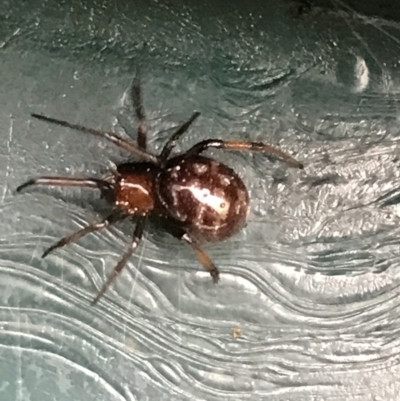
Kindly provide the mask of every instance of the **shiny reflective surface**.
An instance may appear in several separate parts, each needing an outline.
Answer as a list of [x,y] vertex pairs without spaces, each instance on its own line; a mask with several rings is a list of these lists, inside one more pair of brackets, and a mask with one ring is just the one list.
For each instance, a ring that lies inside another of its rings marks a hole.
[[[1,180],[0,295],[0,400],[13,401],[163,400],[380,401],[396,400],[399,393],[400,312],[399,101],[399,43],[399,26],[394,22],[364,18],[350,12],[321,12],[317,9],[300,18],[289,17],[278,2],[265,2],[265,8],[233,4],[229,10],[215,1],[195,9],[133,3],[104,3],[104,10],[91,3],[75,3],[74,10],[65,2],[3,3],[1,76],[0,173]],[[193,260],[192,250],[150,227],[143,245],[108,295],[95,309],[89,303],[123,249],[132,227],[123,225],[90,236],[42,261],[40,253],[62,235],[101,217],[104,205],[91,192],[41,190],[16,198],[12,192],[27,174],[70,173],[99,172],[109,161],[126,161],[117,150],[113,155],[95,138],[85,138],[68,130],[32,123],[28,113],[38,110],[95,127],[125,127],[133,136],[136,129],[130,110],[127,92],[135,64],[143,65],[149,123],[155,134],[148,147],[158,150],[172,131],[194,110],[201,110],[202,117],[180,146],[185,149],[211,133],[223,138],[234,136],[275,143],[301,156],[307,168],[300,173],[266,161],[263,156],[211,151],[207,154],[233,167],[247,185],[252,199],[248,226],[232,240],[211,246],[210,255],[219,262],[222,277],[217,287]],[[365,90],[365,74],[357,74],[358,57],[364,58],[370,76]]]

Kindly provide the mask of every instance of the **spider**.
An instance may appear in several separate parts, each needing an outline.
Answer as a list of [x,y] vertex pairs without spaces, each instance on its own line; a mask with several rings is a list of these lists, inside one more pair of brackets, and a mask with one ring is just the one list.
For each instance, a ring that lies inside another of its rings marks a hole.
[[203,243],[221,241],[231,237],[244,227],[249,213],[249,197],[246,187],[234,170],[222,163],[200,154],[210,148],[234,150],[260,151],[277,156],[292,167],[303,169],[303,164],[281,150],[260,142],[237,141],[214,139],[206,139],[197,143],[185,152],[171,156],[177,141],[199,116],[200,112],[194,112],[187,122],[180,126],[167,141],[159,154],[155,155],[147,150],[147,122],[143,106],[142,86],[138,79],[133,79],[130,91],[131,100],[138,123],[137,141],[126,139],[113,132],[97,130],[80,125],[38,114],[30,114],[34,118],[106,139],[141,161],[120,163],[109,175],[102,178],[89,177],[45,176],[30,179],[17,188],[17,192],[34,185],[57,186],[62,187],[67,186],[98,189],[101,194],[112,207],[110,214],[104,219],[89,225],[61,239],[46,250],[42,256],[44,258],[56,249],[75,242],[85,235],[102,229],[128,218],[137,218],[136,224],[129,246],[93,300],[92,305],[96,304],[124,267],[141,242],[147,218],[151,215],[160,219],[168,232],[191,246],[199,261],[210,274],[216,284],[219,279],[219,270],[202,247]]

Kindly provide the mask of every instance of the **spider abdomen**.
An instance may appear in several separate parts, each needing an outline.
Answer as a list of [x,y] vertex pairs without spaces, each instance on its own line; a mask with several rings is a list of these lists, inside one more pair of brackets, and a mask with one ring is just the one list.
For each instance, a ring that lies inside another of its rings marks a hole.
[[206,241],[218,241],[228,238],[240,230],[245,224],[249,209],[249,198],[247,190],[242,180],[232,169],[221,163],[206,157],[200,156],[183,157],[179,156],[169,160],[166,168],[161,171],[156,180],[156,187],[158,196],[164,208],[170,216],[184,225],[189,232]]

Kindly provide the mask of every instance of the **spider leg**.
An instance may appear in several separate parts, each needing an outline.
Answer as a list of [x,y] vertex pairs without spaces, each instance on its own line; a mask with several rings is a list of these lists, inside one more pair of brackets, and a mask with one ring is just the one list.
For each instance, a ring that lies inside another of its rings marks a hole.
[[140,149],[146,150],[147,144],[147,122],[144,110],[143,103],[143,99],[142,88],[138,79],[134,79],[132,83],[131,90],[131,96],[132,102],[138,122],[138,127],[137,142]]
[[111,184],[108,182],[100,179],[94,178],[78,178],[58,176],[40,176],[42,177],[34,178],[29,180],[17,187],[16,192],[19,192],[24,189],[31,186],[35,185],[58,186],[71,186],[75,187],[98,188],[103,192],[111,189]]
[[214,282],[214,283],[218,283],[219,279],[219,275],[220,273],[218,269],[213,262],[209,256],[201,247],[197,240],[192,237],[186,233],[180,238],[184,241],[190,245],[194,250],[199,261],[210,274]]
[[53,245],[44,251],[42,258],[44,258],[50,253],[56,249],[75,242],[84,236],[88,234],[93,232],[98,231],[111,225],[127,217],[126,215],[121,215],[121,212],[114,212],[103,220],[99,222],[91,224],[86,227],[75,232],[68,236],[62,238],[57,242]]
[[95,305],[104,294],[110,285],[122,270],[125,266],[128,260],[137,248],[141,241],[146,221],[146,216],[140,216],[135,228],[129,248],[125,252],[122,257],[113,270],[97,295],[92,302],[92,305]]
[[185,133],[193,122],[199,117],[200,113],[198,112],[194,112],[187,122],[181,125],[181,126],[169,139],[164,146],[159,157],[161,161],[161,163],[164,163],[168,158],[171,153],[171,152],[176,145],[177,140]]
[[288,154],[276,148],[261,142],[237,141],[230,140],[226,141],[217,139],[209,139],[200,142],[196,144],[186,152],[185,151],[185,156],[196,155],[201,153],[210,148],[214,148],[230,150],[238,150],[255,151],[259,151],[275,155],[281,158],[285,163],[291,167],[302,169],[304,168],[304,165],[298,161]]
[[72,129],[100,137],[106,139],[114,144],[119,147],[127,151],[133,155],[142,159],[149,162],[155,163],[159,162],[156,156],[149,153],[144,150],[139,149],[135,142],[125,139],[112,132],[101,131],[76,124],[73,124],[66,121],[56,119],[33,113],[31,116],[40,120]]

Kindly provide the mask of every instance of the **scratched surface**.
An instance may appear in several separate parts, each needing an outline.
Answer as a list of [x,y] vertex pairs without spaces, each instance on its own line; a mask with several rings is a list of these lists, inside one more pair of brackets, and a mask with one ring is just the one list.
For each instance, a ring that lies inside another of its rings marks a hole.
[[[312,9],[298,16],[282,2],[258,10],[250,1],[240,6],[217,2],[191,8],[178,1],[164,5],[160,2],[50,2],[1,2],[0,113],[0,218],[0,397],[1,401],[113,400],[304,400],[395,400],[399,391],[400,265],[398,120],[400,116],[399,25],[342,11]],[[215,286],[186,246],[150,225],[142,244],[119,279],[95,308],[89,303],[126,246],[133,226],[126,223],[92,235],[41,260],[41,252],[58,238],[102,217],[107,208],[92,191],[37,189],[15,196],[12,190],[28,177],[45,174],[101,175],[111,162],[126,161],[126,154],[98,139],[31,119],[28,113],[37,112],[102,129],[115,129],[134,138],[136,127],[127,93],[133,75],[142,76],[152,151],[158,151],[175,127],[197,110],[202,114],[178,146],[181,150],[204,138],[254,139],[280,146],[305,163],[305,171],[289,169],[258,154],[207,152],[233,167],[248,185],[253,200],[248,226],[232,240],[206,248],[222,272],[219,286]]]

